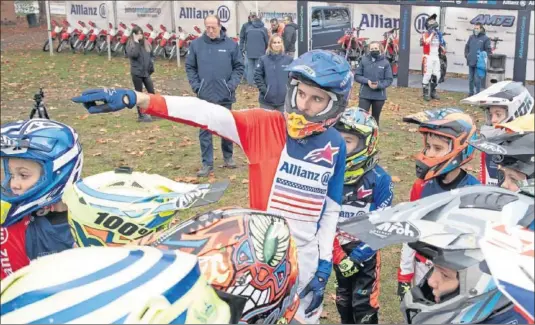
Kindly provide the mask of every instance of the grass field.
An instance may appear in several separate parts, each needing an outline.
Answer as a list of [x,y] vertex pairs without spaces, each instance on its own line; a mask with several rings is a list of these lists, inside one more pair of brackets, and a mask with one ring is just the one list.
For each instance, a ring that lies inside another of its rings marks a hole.
[[[248,206],[248,177],[246,160],[239,147],[234,150],[239,169],[231,170],[217,168],[222,162],[219,141],[214,141],[216,173],[206,179],[196,179],[195,174],[200,164],[200,151],[198,143],[198,129],[159,119],[151,123],[137,123],[135,111],[125,110],[119,113],[89,116],[83,107],[70,102],[70,98],[79,95],[83,89],[103,86],[132,88],[128,60],[118,57],[109,62],[106,57],[66,53],[52,57],[47,53],[36,50],[7,50],[1,54],[1,96],[0,103],[2,124],[14,120],[27,118],[33,103],[33,95],[40,87],[44,88],[50,116],[73,127],[80,133],[85,157],[84,172],[85,176],[107,171],[119,166],[130,166],[136,170],[159,174],[178,181],[195,182],[210,182],[226,179],[231,179],[231,185],[221,201],[217,205],[209,206],[203,210],[230,205]],[[381,128],[379,144],[381,165],[392,175],[395,182],[395,203],[406,201],[414,178],[414,163],[411,156],[420,150],[422,141],[414,126],[401,123],[401,117],[427,108],[445,106],[457,106],[462,94],[441,92],[442,100],[424,103],[419,89],[392,88],[388,90],[389,97],[381,117]],[[396,270],[399,260],[399,247],[384,250],[381,280],[381,303],[380,322],[385,323],[401,323],[402,319],[396,294]],[[175,63],[157,62],[153,79],[158,93],[180,96],[188,96],[192,94],[183,69],[177,67]],[[238,110],[257,106],[257,90],[241,84],[238,90],[238,100],[233,108]],[[321,320],[326,323],[340,323],[335,306],[334,284],[331,278],[325,300],[325,311]],[[482,113],[472,108],[466,107],[478,120],[482,120]],[[357,105],[356,86],[350,104]],[[475,160],[467,169],[472,172],[477,173]],[[183,214],[184,218],[201,211],[197,210]]]

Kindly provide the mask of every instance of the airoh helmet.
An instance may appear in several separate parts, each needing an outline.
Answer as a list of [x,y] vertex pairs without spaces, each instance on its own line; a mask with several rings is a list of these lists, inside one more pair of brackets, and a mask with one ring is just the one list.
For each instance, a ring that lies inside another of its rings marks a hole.
[[299,304],[297,292],[298,271],[296,246],[287,223],[284,218],[266,213],[247,209],[228,208],[213,211],[193,218],[175,226],[166,231],[142,239],[138,244],[149,244],[161,249],[178,250],[198,255],[201,271],[213,287],[228,294],[242,296],[246,301],[240,323],[254,324],[291,323]]
[[218,324],[235,323],[239,318],[233,318],[228,304],[224,302],[207,282],[200,270],[197,257],[178,251],[163,251],[149,247],[91,247],[73,249],[40,258],[1,281],[1,302],[0,319],[3,324],[22,324],[35,323],[58,324],[74,323],[85,324]]
[[119,169],[87,177],[80,180],[68,187],[62,200],[68,205],[68,218],[75,243],[80,247],[93,246],[120,246],[141,238],[150,234],[167,228],[169,224],[177,215],[178,211],[218,201],[229,183],[225,183],[194,185],[175,182],[159,175],[134,172],[128,168]]
[[[404,118],[404,122],[414,123],[419,125],[418,131],[424,136],[424,149],[416,155],[416,173],[417,177],[424,180],[428,180],[447,173],[469,162],[474,157],[474,150],[469,144],[470,140],[476,139],[476,127],[471,117],[463,112],[460,108],[441,108],[412,115]],[[449,153],[444,156],[430,158],[426,156],[426,145],[430,134],[439,136],[445,139],[449,142],[450,149]]]
[[[285,102],[285,115],[287,123],[287,132],[293,138],[300,139],[315,134],[324,132],[329,127],[334,125],[347,106],[353,82],[353,74],[347,61],[340,56],[331,52],[323,50],[312,50],[302,55],[292,62],[286,70],[289,74],[288,89]],[[329,101],[326,108],[321,112],[314,116],[310,116],[303,112],[297,107],[298,87],[300,82],[321,89],[327,93],[329,97]]]
[[[471,141],[470,144],[477,149],[487,154],[492,155],[493,162],[502,167],[506,167],[512,169],[525,175],[528,182],[533,180],[535,176],[535,150],[534,115],[530,114],[521,117],[511,122],[497,125],[496,128],[502,129],[505,133],[489,138],[483,138]],[[498,185],[501,186],[504,181],[504,177],[503,170],[498,169]],[[522,188],[522,183],[518,185]]]
[[377,163],[377,156],[378,130],[378,126],[375,120],[369,113],[362,109],[357,107],[353,107],[346,109],[339,121],[335,124],[335,128],[339,131],[356,135],[359,140],[356,149],[346,155],[346,169],[344,177],[345,184],[351,184],[355,183],[368,171],[374,168]]
[[[3,178],[1,192],[1,218],[0,223],[4,227],[11,225],[33,212],[50,205],[59,202],[66,186],[78,180],[81,175],[83,163],[83,154],[78,135],[74,129],[62,123],[52,120],[35,118],[28,120],[9,123],[1,125],[0,155],[2,162]],[[10,170],[9,161],[14,158],[33,161],[39,164],[41,171],[40,176],[36,183],[22,194],[15,193],[12,188],[12,175]]]
[[520,82],[506,81],[501,81],[490,86],[490,87],[479,93],[470,97],[461,100],[461,103],[479,106],[485,110],[486,120],[485,127],[481,127],[482,134],[486,136],[493,136],[492,125],[489,107],[494,106],[503,107],[506,111],[506,117],[499,123],[507,123],[521,116],[530,114],[533,112],[534,100],[527,89]]
[[[426,19],[425,24],[426,29],[437,28],[438,26],[437,17],[437,13],[436,15],[435,13],[431,15]],[[430,24],[430,20],[436,21],[432,24]]]
[[359,238],[375,250],[394,244],[405,243],[438,266],[457,272],[458,288],[449,294],[442,296],[438,304],[427,280],[431,272],[406,294],[401,306],[406,322],[412,324],[445,324],[480,323],[513,308],[513,304],[499,290],[490,274],[483,271],[484,257],[478,243],[489,227],[499,223],[507,227],[514,226],[527,227],[533,223],[533,198],[501,188],[486,186],[472,186],[430,196],[417,201],[399,204],[391,209],[371,212],[368,219],[356,219],[339,224],[339,228],[346,233]]

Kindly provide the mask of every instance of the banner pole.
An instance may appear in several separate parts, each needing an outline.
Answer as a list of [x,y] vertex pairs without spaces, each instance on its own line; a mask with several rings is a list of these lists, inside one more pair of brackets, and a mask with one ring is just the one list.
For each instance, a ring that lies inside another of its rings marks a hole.
[[54,55],[53,50],[54,52],[53,46],[54,48],[54,45],[52,41],[51,30],[51,21],[50,12],[49,1],[47,1],[45,2],[46,12],[47,22],[48,34],[49,48],[50,56],[52,56]]

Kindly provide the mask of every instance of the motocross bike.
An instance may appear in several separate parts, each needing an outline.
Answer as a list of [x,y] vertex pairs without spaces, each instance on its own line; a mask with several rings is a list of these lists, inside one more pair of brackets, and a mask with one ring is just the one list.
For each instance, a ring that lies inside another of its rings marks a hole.
[[[194,26],[194,30],[198,33],[196,34],[189,33],[187,34],[179,27],[178,39],[178,43],[179,53],[180,57],[185,57],[188,51],[190,43],[201,35],[200,30],[197,26]],[[166,51],[169,60],[173,59],[176,55],[176,40],[171,41],[172,45],[170,51]]]
[[84,46],[83,53],[86,54],[94,49],[100,40],[101,35],[104,30],[99,29],[94,22],[90,21],[88,23],[92,28],[91,33]]
[[[162,36],[159,42],[155,48],[154,49],[153,53],[154,57],[160,57],[167,58],[166,47],[168,47],[168,43],[169,43],[174,39],[176,39],[176,34],[173,32],[170,33],[165,26],[161,25],[160,24],[160,28],[162,31]],[[172,46],[168,48],[170,50]]]
[[398,71],[399,53],[399,41],[398,34],[399,28],[394,28],[388,31],[383,34],[384,39],[382,43],[385,50],[385,57],[390,63],[392,69],[393,77],[397,76]]
[[[109,33],[110,39],[110,47],[112,51],[115,46],[120,40],[123,34],[123,30],[116,30],[110,22],[109,24],[109,31],[106,32],[106,37]],[[97,44],[97,51],[99,55],[102,55],[108,52],[108,44],[107,39],[105,36],[103,40]]]
[[340,55],[345,57],[352,69],[356,69],[360,63],[362,56],[366,53],[367,45],[368,47],[367,41],[369,38],[364,37],[360,38],[360,31],[365,30],[358,27],[346,30],[345,35],[338,40],[338,44],[341,45]]
[[81,31],[75,28],[71,27],[68,21],[64,20],[63,23],[63,27],[64,25],[63,31],[61,34],[61,39],[59,44],[56,50],[58,53],[62,51],[67,45],[70,45],[72,51],[75,42],[78,38],[79,35]]
[[498,41],[499,42],[500,42],[504,40],[497,37],[493,37],[495,38],[490,39],[492,45],[491,46],[491,53],[494,54],[497,48]]
[[150,45],[152,49],[153,48],[156,42],[159,41],[159,37],[158,37],[161,33],[155,30],[151,24],[146,24],[147,29],[150,31],[146,37],[146,43],[147,41]]
[[[59,42],[60,43],[61,43],[61,39],[60,38],[62,33],[64,29],[64,27],[58,24],[56,20],[52,20],[51,24],[53,28],[52,29],[51,34],[52,44],[56,39],[57,38]],[[43,46],[43,51],[49,51],[50,47],[48,36]]]
[[82,51],[89,36],[92,31],[84,22],[78,20],[78,24],[82,27],[82,29],[77,39],[72,47],[72,52],[74,53],[78,51]]
[[[120,38],[119,42],[115,43],[113,47],[111,48],[113,57],[114,56],[118,56],[121,52],[126,58],[126,47],[128,40],[128,39],[132,32],[132,29],[127,26],[123,23],[118,24],[123,28],[123,32]],[[132,27],[136,25],[132,23]]]

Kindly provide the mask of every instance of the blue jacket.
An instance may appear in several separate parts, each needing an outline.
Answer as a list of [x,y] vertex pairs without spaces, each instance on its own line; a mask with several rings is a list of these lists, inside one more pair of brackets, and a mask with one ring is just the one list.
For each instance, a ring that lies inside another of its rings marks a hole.
[[239,44],[240,49],[242,52],[245,51],[245,47],[244,49],[245,43],[245,38],[247,29],[253,24],[251,23],[253,22],[249,21],[245,23],[244,23],[241,28],[240,30],[239,37],[240,37]]
[[269,39],[268,32],[261,20],[257,19],[252,22],[250,27],[246,28],[245,35],[245,46],[244,44],[247,59],[257,59],[264,55],[265,55],[268,44]]
[[465,46],[464,55],[467,61],[467,65],[470,67],[476,67],[477,64],[478,54],[479,51],[486,51],[489,56],[491,53],[491,43],[489,38],[483,30],[477,35],[471,35],[468,40]]
[[[392,84],[393,78],[392,70],[390,64],[384,55],[380,55],[376,60],[371,57],[371,55],[364,55],[355,73],[355,81],[361,84],[359,97],[371,100],[387,100],[386,92],[386,88]],[[375,89],[370,88],[367,81],[378,82],[378,87]]]
[[221,37],[212,40],[205,33],[199,38],[191,42],[186,60],[186,71],[188,79],[193,91],[197,94],[198,98],[217,104],[229,104],[235,102],[235,91],[240,82],[244,71],[243,59],[237,44],[231,39],[227,37],[225,33],[221,31]]
[[469,174],[462,170],[460,175],[452,182],[448,184],[443,184],[439,178],[433,178],[426,182],[422,190],[420,198],[424,198],[436,194],[441,193],[455,189],[469,186],[478,185],[482,184],[475,177]]
[[287,91],[288,73],[285,69],[293,60],[293,58],[287,55],[281,54],[272,54],[261,56],[255,69],[254,80],[255,84],[259,90],[259,102],[277,106],[284,104]]

